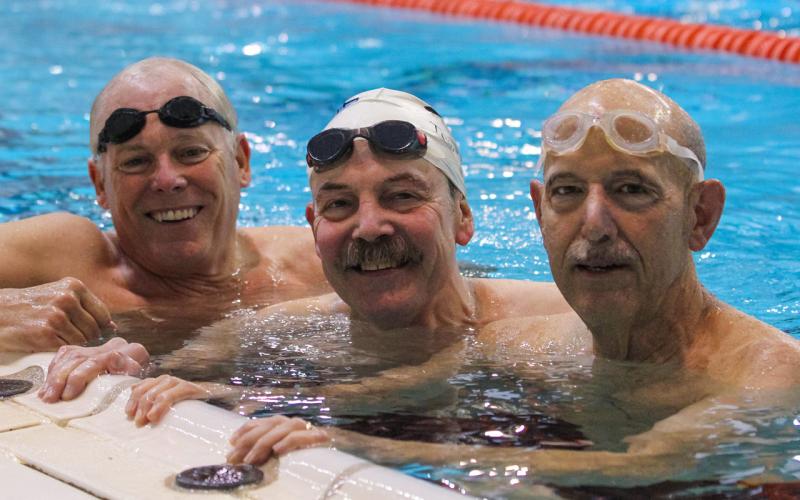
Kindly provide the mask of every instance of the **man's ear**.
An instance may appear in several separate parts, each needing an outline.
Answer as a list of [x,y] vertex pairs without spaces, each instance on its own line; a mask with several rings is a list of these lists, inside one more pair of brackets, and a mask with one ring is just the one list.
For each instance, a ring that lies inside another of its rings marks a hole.
[[690,229],[689,238],[689,248],[693,251],[698,251],[704,248],[712,236],[720,220],[723,211],[725,200],[725,190],[722,184],[716,179],[710,179],[696,184],[692,187],[693,191],[690,195],[690,208],[694,213],[694,226]]
[[251,171],[250,164],[251,152],[249,144],[244,134],[239,134],[236,139],[237,143],[236,148],[236,160],[239,170],[240,187],[244,188],[250,185],[251,179]]
[[99,205],[106,210],[109,209],[104,183],[102,168],[98,165],[96,159],[90,158],[88,161],[88,172],[91,180],[96,192],[96,199]]
[[455,239],[456,243],[462,246],[466,245],[471,239],[474,234],[474,219],[469,205],[464,196],[460,194],[457,207],[457,218],[455,234]]
[[536,180],[532,180],[530,183],[530,193],[533,203],[537,220],[541,227],[541,222],[542,204],[544,197],[544,185],[540,181]]
[[317,244],[316,231],[316,226],[313,224],[316,219],[313,202],[309,202],[306,207],[305,213],[306,219],[310,225],[315,242],[315,250],[319,258],[321,253]]
[[314,229],[314,221],[316,217],[314,210],[313,202],[309,202],[306,207],[305,212],[305,216],[312,229],[313,231]]

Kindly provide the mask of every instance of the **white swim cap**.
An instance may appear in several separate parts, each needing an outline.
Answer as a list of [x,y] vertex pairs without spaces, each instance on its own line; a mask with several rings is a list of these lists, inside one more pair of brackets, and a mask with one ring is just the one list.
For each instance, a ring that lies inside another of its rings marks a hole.
[[460,156],[457,145],[442,117],[427,103],[409,93],[384,88],[380,88],[360,93],[348,99],[333,118],[326,126],[325,130],[333,128],[354,129],[371,126],[387,120],[399,120],[408,122],[427,135],[428,141],[423,158],[441,171],[465,197],[466,191]]

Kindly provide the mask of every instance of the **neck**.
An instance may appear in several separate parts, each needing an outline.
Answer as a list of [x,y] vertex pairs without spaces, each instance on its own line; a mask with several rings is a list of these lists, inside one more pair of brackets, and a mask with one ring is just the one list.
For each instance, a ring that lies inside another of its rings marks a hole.
[[388,331],[403,328],[418,328],[427,331],[433,331],[452,326],[470,326],[477,323],[478,308],[472,282],[461,276],[456,268],[445,283],[437,291],[430,302],[425,304],[415,313],[408,311],[399,311],[395,314],[381,318],[369,318],[361,316],[355,311],[350,312],[352,319],[365,322],[380,330]]
[[673,362],[684,362],[686,354],[703,330],[703,324],[710,311],[717,307],[717,301],[702,286],[698,280],[693,265],[690,265],[682,276],[677,279],[655,303],[642,305],[634,314],[626,317],[609,319],[607,315],[592,321],[585,321],[592,334],[595,355],[603,358],[628,361],[660,363]]
[[242,240],[242,236],[237,234],[227,249],[221,252],[217,252],[213,260],[201,265],[194,263],[167,269],[152,269],[128,256],[123,249],[119,249],[127,264],[128,276],[126,276],[131,291],[148,299],[155,299],[167,301],[211,296],[225,301],[229,296],[234,298],[241,292],[244,282],[243,275],[258,262],[257,256],[247,242]]

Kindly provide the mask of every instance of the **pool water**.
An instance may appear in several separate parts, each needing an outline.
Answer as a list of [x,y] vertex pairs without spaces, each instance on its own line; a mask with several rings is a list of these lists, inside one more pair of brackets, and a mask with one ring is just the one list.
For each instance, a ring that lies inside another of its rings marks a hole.
[[[98,207],[85,170],[88,154],[88,109],[103,84],[126,64],[156,54],[186,59],[214,75],[228,91],[253,147],[254,182],[242,198],[240,222],[244,225],[304,224],[304,208],[309,199],[304,166],[304,143],[324,125],[344,99],[365,89],[383,86],[409,91],[427,100],[445,117],[462,149],[469,198],[476,218],[476,236],[458,255],[464,265],[490,277],[551,280],[527,189],[539,152],[541,122],[569,95],[595,79],[629,77],[664,91],[691,113],[704,130],[708,152],[707,176],[721,179],[727,189],[726,212],[712,241],[696,258],[700,278],[716,296],[800,339],[800,185],[796,167],[800,152],[800,67],[724,54],[685,52],[652,44],[574,35],[514,25],[448,18],[422,13],[309,1],[167,0],[159,2],[7,1],[0,6],[0,76],[5,104],[0,109],[0,222],[60,209],[86,216],[108,229],[111,218]],[[473,344],[468,365],[451,380],[465,402],[462,409],[435,415],[439,425],[463,429],[458,419],[474,418],[479,407],[541,417],[544,432],[580,438],[557,418],[548,423],[546,410],[574,405],[578,396],[568,390],[591,376],[591,366],[557,360],[534,367],[530,379],[522,381],[503,366],[484,361]],[[797,424],[785,414],[754,416],[760,423],[747,441],[716,453],[683,480],[731,484],[768,460],[775,475],[785,481],[799,476]],[[800,11],[795,1],[640,2],[561,2],[553,3],[716,23],[800,33]],[[279,375],[251,373],[244,384],[329,376],[356,377],[375,372],[398,360],[361,359],[356,375],[322,355],[313,364],[307,351],[273,366]],[[514,495],[516,491],[508,476],[484,474],[479,483],[459,474],[409,464],[406,471],[487,495]],[[565,388],[532,402],[519,396],[543,391],[534,382],[539,375],[557,379],[563,374]],[[277,402],[274,409],[326,416],[319,406]],[[620,436],[602,436],[597,429],[580,431],[598,445],[611,450]],[[398,415],[421,414],[409,400],[397,402]],[[349,349],[333,324],[328,341]],[[631,430],[646,428],[653,418],[632,418]],[[290,347],[280,345],[252,352],[282,352]],[[448,393],[430,396],[442,408]],[[222,367],[219,378],[231,378],[230,367]],[[700,483],[680,488],[706,488]]]

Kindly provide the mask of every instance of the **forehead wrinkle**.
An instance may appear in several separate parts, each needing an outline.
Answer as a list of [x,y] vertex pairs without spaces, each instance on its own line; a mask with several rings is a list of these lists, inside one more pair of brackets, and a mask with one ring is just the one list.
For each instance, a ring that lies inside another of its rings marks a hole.
[[404,182],[410,182],[416,185],[419,185],[425,189],[429,189],[430,187],[429,183],[426,180],[419,176],[409,172],[405,172],[398,174],[394,175],[383,181],[384,185],[390,184],[394,184]]

